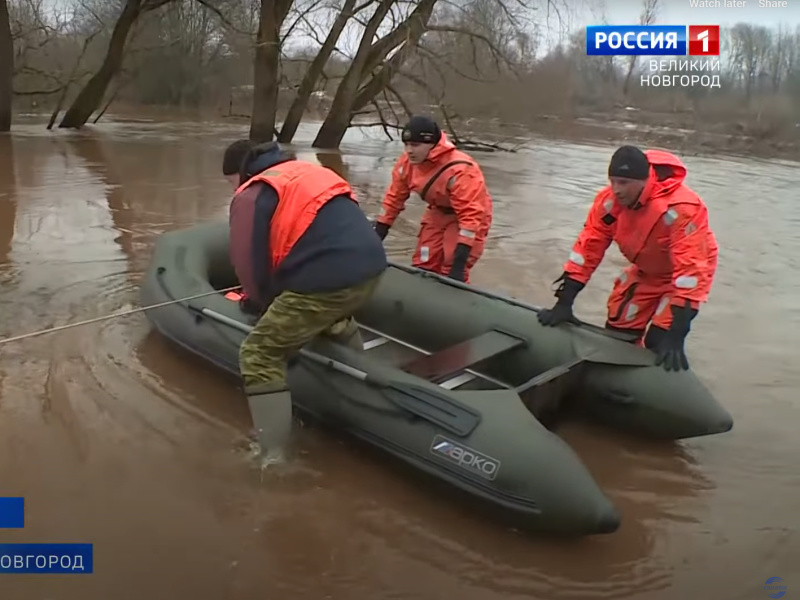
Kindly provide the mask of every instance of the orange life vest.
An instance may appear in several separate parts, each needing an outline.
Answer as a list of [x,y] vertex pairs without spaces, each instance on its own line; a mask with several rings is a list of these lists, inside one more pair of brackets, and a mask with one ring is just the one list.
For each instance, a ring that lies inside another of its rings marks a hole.
[[289,253],[296,242],[305,232],[313,221],[321,207],[335,196],[345,195],[357,203],[354,192],[348,182],[330,169],[305,161],[292,160],[278,164],[259,173],[249,179],[236,190],[237,195],[255,182],[264,182],[276,191],[279,201],[271,222],[270,243],[272,267],[276,269]]

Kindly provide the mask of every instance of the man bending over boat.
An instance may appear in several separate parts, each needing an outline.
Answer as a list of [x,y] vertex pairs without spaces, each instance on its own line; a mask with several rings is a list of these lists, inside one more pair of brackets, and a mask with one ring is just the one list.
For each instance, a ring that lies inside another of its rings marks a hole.
[[297,160],[283,151],[276,142],[258,145],[241,139],[228,147],[223,158],[223,173],[236,189],[230,208],[230,257],[243,290],[262,316],[241,345],[239,357],[240,370],[260,444],[268,459],[281,459],[292,428],[292,403],[287,381],[287,362],[291,355],[319,334],[329,335],[358,348],[362,347],[357,325],[352,316],[370,297],[388,264],[385,252],[369,221],[359,206],[349,184],[333,171],[313,163]]
[[635,333],[635,341],[656,352],[656,362],[670,372],[689,369],[683,344],[701,303],[707,301],[717,266],[718,245],[709,224],[707,207],[695,192],[684,184],[688,170],[678,157],[665,151],[651,150],[644,152],[633,146],[622,146],[613,154],[608,170],[609,184],[596,195],[585,224],[572,249],[562,275],[556,282],[562,282],[555,294],[558,300],[552,309],[539,311],[538,319],[542,324],[551,326],[574,319],[572,306],[576,296],[590,279],[612,241],[616,242],[623,255],[633,264],[625,269],[615,281],[609,298],[606,329]]
[[468,283],[470,271],[482,254],[492,219],[492,201],[479,166],[469,155],[458,150],[431,118],[415,115],[404,128],[401,135],[406,149],[394,166],[391,183],[385,195],[381,209],[375,223],[375,230],[383,241],[410,195],[414,195],[428,204],[422,218],[412,265]]

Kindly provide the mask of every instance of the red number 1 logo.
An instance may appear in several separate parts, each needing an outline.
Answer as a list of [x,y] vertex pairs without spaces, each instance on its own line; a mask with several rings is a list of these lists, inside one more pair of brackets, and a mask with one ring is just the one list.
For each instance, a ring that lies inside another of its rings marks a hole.
[[719,25],[690,25],[688,28],[688,54],[691,56],[719,56]]

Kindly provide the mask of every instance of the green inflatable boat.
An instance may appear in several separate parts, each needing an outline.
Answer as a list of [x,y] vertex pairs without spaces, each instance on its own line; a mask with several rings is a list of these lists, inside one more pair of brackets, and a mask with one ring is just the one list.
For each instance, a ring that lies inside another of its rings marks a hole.
[[[619,527],[620,515],[571,448],[547,427],[556,418],[575,411],[612,427],[653,438],[672,440],[726,432],[732,428],[732,419],[691,371],[669,373],[654,365],[654,354],[617,338],[602,328],[586,325],[541,326],[536,317],[538,308],[411,267],[391,264],[371,301],[356,315],[365,342],[362,352],[322,337],[303,348],[288,370],[295,409],[307,416],[343,430],[460,491],[518,529],[574,535],[610,533]],[[140,292],[143,305],[154,305],[238,285],[228,258],[228,223],[213,222],[161,235]],[[241,311],[238,303],[219,293],[146,311],[149,320],[164,336],[230,373],[238,376],[238,349],[255,318]]]

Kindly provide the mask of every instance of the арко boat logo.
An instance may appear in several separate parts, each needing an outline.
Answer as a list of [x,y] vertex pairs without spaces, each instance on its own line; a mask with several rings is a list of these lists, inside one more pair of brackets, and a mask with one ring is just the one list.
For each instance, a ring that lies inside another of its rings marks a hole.
[[435,435],[430,449],[432,453],[444,457],[457,465],[482,477],[488,480],[494,480],[500,468],[500,462],[495,459],[468,447],[456,443],[448,439],[441,435]]

